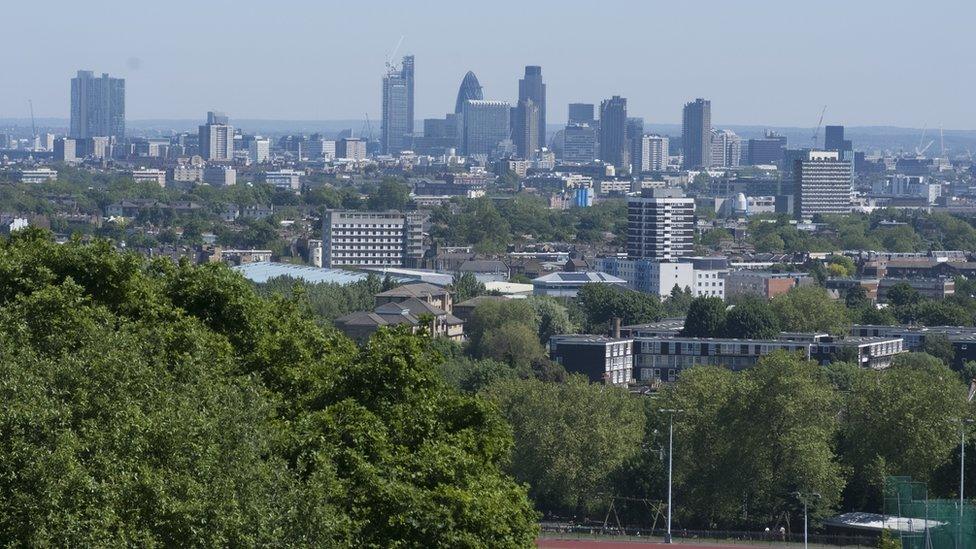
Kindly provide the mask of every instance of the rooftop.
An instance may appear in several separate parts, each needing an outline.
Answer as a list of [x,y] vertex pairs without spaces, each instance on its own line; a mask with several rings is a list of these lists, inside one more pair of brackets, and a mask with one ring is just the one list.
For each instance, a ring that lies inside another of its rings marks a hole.
[[[343,285],[347,285],[366,279],[367,274],[348,270],[316,267],[275,262],[253,262],[231,267],[249,280],[256,283],[263,283],[276,277],[287,276],[305,281],[309,283],[333,283]],[[407,279],[397,279],[402,282]]]

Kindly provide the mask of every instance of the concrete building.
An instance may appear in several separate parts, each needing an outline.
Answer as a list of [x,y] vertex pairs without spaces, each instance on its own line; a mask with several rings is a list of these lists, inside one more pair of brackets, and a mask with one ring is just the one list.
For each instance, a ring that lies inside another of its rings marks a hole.
[[19,181],[23,183],[37,184],[56,180],[58,175],[57,171],[45,167],[40,168],[26,169],[19,171]]
[[202,178],[203,182],[213,186],[221,187],[235,185],[236,183],[236,170],[228,166],[210,166],[203,169],[203,174]]
[[850,161],[840,160],[838,151],[809,151],[805,157],[795,161],[793,170],[796,217],[800,219],[811,219],[814,215],[847,214],[851,212],[852,204],[852,165]]
[[668,166],[669,152],[669,141],[668,137],[656,135],[643,135],[641,141],[640,172],[655,172],[666,171]]
[[700,169],[710,167],[712,158],[711,145],[711,106],[709,100],[699,98],[694,101],[686,104],[683,109],[682,122],[682,140],[683,158],[682,167],[688,169]]
[[812,284],[813,280],[807,273],[777,273],[766,271],[744,270],[730,271],[725,278],[725,291],[727,296],[742,295],[755,295],[769,299],[785,293],[797,286]]
[[55,140],[54,147],[54,160],[67,163],[76,162],[79,160],[77,153],[77,143],[76,139],[63,137]]
[[725,280],[729,272],[728,260],[724,257],[684,257],[679,259],[680,262],[691,264],[693,271],[693,277],[694,281],[691,287],[692,294],[697,297],[712,297],[725,298]]
[[939,300],[943,299],[955,293],[955,278],[944,278],[925,279],[921,278],[900,278],[886,277],[879,280],[877,295],[878,303],[888,303],[888,292],[894,287],[899,285],[906,284],[915,290],[923,297],[928,299]]
[[710,139],[711,161],[711,166],[729,168],[739,166],[741,158],[741,139],[731,130],[712,130]]
[[93,71],[78,71],[76,77],[71,79],[71,112],[69,138],[84,139],[95,137],[107,137],[117,142],[123,142],[125,135],[125,80],[121,78],[112,78],[106,72],[99,77],[95,77]]
[[486,100],[468,100],[463,104],[460,122],[461,153],[467,156],[481,156],[487,158],[495,157],[500,144],[511,139],[510,115],[510,107],[507,102]]
[[366,143],[363,139],[350,137],[341,139],[336,142],[336,158],[358,161],[365,160],[367,153]]
[[207,123],[198,127],[200,155],[207,161],[230,162],[233,158],[234,148],[234,128],[229,123],[229,119],[226,114],[220,112],[212,111],[207,114]]
[[254,137],[248,144],[248,157],[251,162],[257,164],[262,164],[270,161],[271,139],[260,137]]
[[158,169],[150,169],[143,168],[131,171],[131,176],[133,180],[139,183],[154,183],[161,187],[165,187],[166,183],[167,175],[166,171]]
[[665,261],[693,254],[694,220],[695,204],[693,198],[686,197],[679,189],[671,188],[647,189],[644,196],[628,199],[628,223],[627,254],[630,259],[655,259]]
[[301,177],[305,172],[287,168],[273,171],[269,171],[265,173],[265,182],[277,188],[298,191],[301,189]]
[[596,129],[586,123],[580,123],[568,126],[564,129],[563,137],[562,159],[564,162],[584,164],[594,162],[598,157],[599,153],[597,149],[598,142]]
[[624,170],[629,169],[629,149],[626,130],[627,120],[627,99],[614,95],[612,98],[602,101],[600,107],[600,127],[599,142],[600,160],[607,164],[611,164],[618,170]]
[[689,263],[670,261],[661,261],[654,259],[638,259],[609,257],[597,259],[597,268],[601,271],[624,280],[629,288],[640,292],[653,294],[662,297],[668,296],[676,285],[682,290],[686,289],[693,290],[695,284],[694,269],[693,265]]
[[567,372],[582,374],[592,382],[626,386],[632,380],[633,370],[633,339],[582,334],[580,335],[554,335],[549,340],[549,356],[555,362],[563,366]]
[[413,267],[420,264],[424,256],[423,229],[426,215],[419,212],[398,212],[326,211],[323,220],[323,267],[354,267],[358,266],[381,267]]

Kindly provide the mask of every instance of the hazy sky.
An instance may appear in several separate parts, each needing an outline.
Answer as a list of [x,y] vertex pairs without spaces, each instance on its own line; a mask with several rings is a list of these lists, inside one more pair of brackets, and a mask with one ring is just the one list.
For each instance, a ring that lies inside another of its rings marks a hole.
[[234,118],[302,119],[306,120],[380,118],[380,80],[386,58],[402,34],[406,37],[398,55],[416,54],[416,117],[440,116],[453,109],[456,90],[465,71],[474,70],[490,99],[513,100],[525,64],[541,64],[548,89],[549,122],[565,121],[567,102],[595,102],[615,94],[628,97],[629,113],[655,123],[678,123],[682,103],[701,95],[712,100],[713,123],[815,126],[822,105],[828,105],[825,123],[976,129],[976,50],[972,33],[976,1],[820,0],[816,2],[728,0],[702,1],[464,1],[168,0],[5,1],[0,9],[0,35],[6,49],[0,69],[0,117],[26,117],[29,97],[38,116],[68,117],[70,77],[80,68],[127,78],[127,118],[203,118],[208,109],[224,110]]

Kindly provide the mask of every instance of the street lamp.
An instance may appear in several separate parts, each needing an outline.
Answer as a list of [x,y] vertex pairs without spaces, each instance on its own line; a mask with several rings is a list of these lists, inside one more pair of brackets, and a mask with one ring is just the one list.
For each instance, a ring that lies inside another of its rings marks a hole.
[[684,410],[678,409],[658,409],[659,413],[665,413],[669,414],[669,438],[668,461],[668,494],[667,517],[667,531],[664,542],[668,544],[672,543],[671,527],[672,521],[672,485],[673,455],[673,420],[675,414],[684,412]]
[[814,492],[802,493],[798,491],[791,494],[795,496],[800,500],[803,505],[804,519],[804,549],[808,549],[808,505],[810,498],[822,498],[821,494]]

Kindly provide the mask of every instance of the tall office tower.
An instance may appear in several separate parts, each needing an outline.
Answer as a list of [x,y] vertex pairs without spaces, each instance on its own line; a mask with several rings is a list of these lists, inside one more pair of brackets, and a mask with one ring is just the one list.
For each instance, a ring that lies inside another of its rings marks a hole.
[[401,213],[396,211],[380,212],[348,211],[326,211],[323,220],[323,267],[377,266],[384,267],[416,267],[424,256],[423,237],[423,226],[427,214],[416,212]]
[[772,131],[767,130],[764,137],[760,139],[749,139],[747,148],[748,152],[747,162],[749,165],[772,164],[778,164],[782,162],[787,144],[787,138]]
[[731,130],[712,130],[710,139],[711,161],[711,166],[724,167],[736,167],[740,165],[741,155],[741,138]]
[[642,172],[653,171],[667,171],[669,152],[669,141],[668,137],[656,135],[646,135],[641,138],[642,151],[641,156],[642,160],[641,169]]
[[208,111],[207,124],[198,127],[200,155],[207,161],[231,161],[233,157],[233,149],[234,129],[229,123],[229,117],[222,112]]
[[513,113],[513,139],[517,156],[522,159],[531,159],[536,151],[542,148],[540,137],[542,130],[540,126],[540,107],[531,99],[520,99]]
[[643,118],[635,117],[627,118],[626,125],[626,135],[629,148],[629,152],[630,170],[631,174],[640,174],[643,169],[644,164],[643,153],[643,145],[642,140],[644,132],[644,122]]
[[472,71],[468,71],[463,78],[458,91],[454,113],[457,115],[461,114],[465,102],[469,100],[484,100],[483,90],[476,76]]
[[577,163],[589,163],[593,162],[598,158],[597,141],[597,132],[595,128],[585,123],[568,125],[563,132],[563,138],[562,159],[564,162]]
[[683,109],[682,126],[683,168],[691,169],[708,168],[711,164],[711,106],[709,100],[698,98],[693,102],[687,103]]
[[270,147],[271,143],[270,139],[258,136],[255,136],[248,144],[248,153],[251,163],[260,164],[267,162],[270,158]]
[[71,79],[71,114],[69,136],[80,140],[98,136],[114,138],[116,142],[121,142],[125,134],[125,80],[121,78],[112,78],[106,73],[96,78],[92,71],[78,71],[76,77]]
[[682,191],[676,188],[658,188],[646,190],[644,196],[628,199],[628,220],[627,253],[629,259],[655,259],[661,261],[670,261],[680,257],[694,255],[694,219],[695,203],[693,198],[685,197]]
[[614,95],[612,98],[602,101],[600,107],[600,133],[599,137],[600,159],[607,164],[612,164],[619,170],[627,169],[629,158],[629,151],[627,145],[626,123],[627,119],[627,112],[626,99]]
[[579,124],[587,124],[590,126],[594,126],[595,119],[594,114],[594,105],[585,103],[570,103],[568,107],[568,125]]
[[[527,144],[526,149],[532,151],[540,149],[546,145],[546,86],[543,81],[541,66],[526,66],[523,78],[519,80],[518,93],[519,103],[525,100],[531,100],[537,108],[535,124],[539,129],[534,142]],[[526,127],[533,125],[528,121],[518,121],[515,126]]]
[[382,81],[382,102],[381,141],[381,150],[383,154],[395,155],[410,148],[410,143],[413,131],[413,88],[414,60],[413,56],[404,56],[401,67],[391,66]]
[[796,159],[793,167],[794,187],[794,205],[797,219],[809,219],[818,214],[849,214],[852,206],[852,169],[850,161],[841,160],[839,151],[808,151],[805,158]]
[[492,158],[500,143],[511,139],[510,118],[510,106],[508,102],[487,100],[468,100],[463,103],[460,121],[460,137],[462,154],[469,156],[478,155]]
[[845,139],[845,127],[840,125],[829,125],[825,127],[824,150],[829,151],[836,151],[840,153],[839,158],[843,160],[853,161],[853,148],[852,141]]

